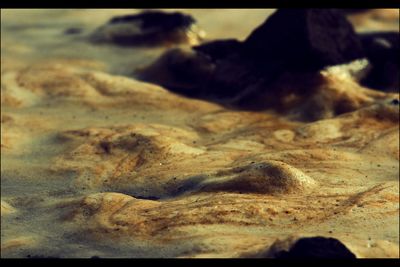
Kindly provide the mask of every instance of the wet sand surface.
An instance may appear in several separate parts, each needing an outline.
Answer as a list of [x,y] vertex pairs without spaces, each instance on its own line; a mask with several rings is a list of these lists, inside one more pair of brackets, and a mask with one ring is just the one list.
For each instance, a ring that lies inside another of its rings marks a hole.
[[[150,64],[169,48],[121,47],[110,44],[94,44],[87,41],[87,36],[113,16],[138,12],[138,10],[1,10],[1,257],[204,257],[254,257],[260,255],[278,240],[312,236],[335,237],[344,244],[358,257],[399,257],[399,117],[398,92],[387,93],[365,88],[349,78],[330,71],[325,73],[328,97],[358,102],[356,110],[334,117],[308,122],[296,121],[271,110],[255,112],[229,109],[214,103],[183,97],[158,86],[135,79],[134,71]],[[236,38],[242,40],[274,10],[183,10],[196,18],[207,39]],[[398,30],[398,10],[383,10],[351,16],[351,20],[359,32],[375,30]],[[77,34],[64,34],[69,28],[80,28]]]

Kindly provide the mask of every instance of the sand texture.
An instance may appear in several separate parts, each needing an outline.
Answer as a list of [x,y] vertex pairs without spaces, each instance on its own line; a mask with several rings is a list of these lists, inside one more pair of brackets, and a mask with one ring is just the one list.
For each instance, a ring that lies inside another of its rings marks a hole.
[[[263,257],[273,244],[303,237],[320,236],[337,238],[358,257],[399,257],[399,103],[399,94],[382,92],[363,87],[350,77],[335,71],[323,71],[323,85],[306,98],[286,108],[290,111],[287,116],[273,110],[253,111],[229,109],[214,103],[181,96],[159,86],[134,79],[134,71],[151,63],[168,48],[118,47],[108,44],[95,45],[87,41],[87,35],[114,15],[130,13],[126,10],[1,10],[1,257],[128,257]],[[269,14],[271,10],[190,10],[210,39],[232,37],[242,39]],[[393,29],[393,12],[388,11],[381,22],[372,23],[366,15],[353,18],[354,23],[362,32],[366,29]],[[82,33],[75,35],[64,34],[65,28],[82,27]],[[346,112],[336,112],[341,104],[345,105]],[[297,119],[307,115],[311,119],[307,121]]]

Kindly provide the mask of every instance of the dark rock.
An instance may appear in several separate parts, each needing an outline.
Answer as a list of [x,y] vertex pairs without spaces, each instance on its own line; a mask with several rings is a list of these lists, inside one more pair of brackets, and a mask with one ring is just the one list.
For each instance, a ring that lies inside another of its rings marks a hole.
[[316,237],[309,238],[301,238],[291,247],[289,251],[283,251],[279,252],[274,256],[277,258],[296,259],[303,258],[326,259],[347,259],[356,258],[356,256],[342,243],[338,240],[334,238]]
[[399,91],[400,69],[400,49],[399,51],[400,36],[398,32],[374,32],[372,33],[368,33],[360,34],[360,38],[364,47],[368,59],[372,65],[372,70],[369,74],[361,83],[366,86],[372,88],[387,91]]
[[156,83],[176,92],[189,96],[200,96],[202,93],[202,89],[204,86],[212,76],[215,67],[210,58],[203,54],[181,49],[171,49],[164,54],[149,67],[136,73],[140,80]]
[[127,23],[138,24],[142,30],[154,28],[161,30],[166,30],[166,31],[185,28],[189,28],[193,24],[196,22],[194,18],[189,15],[187,15],[177,12],[171,13],[167,13],[159,11],[149,11],[138,14],[132,15],[119,16],[112,18],[109,23],[112,24]]
[[203,90],[208,95],[221,99],[226,99],[231,100],[244,97],[253,94],[258,91],[261,92],[268,88],[268,84],[274,79],[278,77],[282,74],[284,65],[279,63],[272,65],[266,64],[263,69],[260,69],[255,66],[251,60],[238,56],[232,56],[228,58],[217,62],[213,76],[205,86]]
[[[188,96],[204,98],[232,107],[236,106],[249,108],[246,102],[256,103],[258,109],[263,101],[265,106],[276,108],[281,102],[276,100],[290,94],[305,95],[310,94],[315,87],[306,85],[317,85],[321,82],[319,71],[328,66],[346,63],[365,56],[361,42],[351,25],[340,11],[328,9],[280,9],[272,15],[260,26],[254,30],[244,42],[232,39],[214,41],[193,47],[192,53],[181,52],[173,50],[165,54],[144,72],[142,77],[146,81],[157,83],[171,90]],[[312,84],[298,83],[297,80],[303,80],[311,78]],[[280,86],[284,80],[293,81],[294,86],[287,84]],[[271,98],[270,102],[266,103],[265,98]],[[283,88],[294,88],[295,92]],[[295,77],[289,79],[284,77]]]
[[239,41],[235,39],[227,39],[225,40],[219,40],[205,43],[201,45],[192,47],[194,50],[202,53],[206,55],[210,56],[213,61],[223,59],[229,56],[230,55],[238,53],[241,49],[243,44]]
[[364,57],[364,53],[361,43],[352,26],[339,11],[330,9],[280,9],[268,18],[264,23],[251,33],[249,37],[243,43],[233,40],[219,41],[193,48],[196,50],[209,55],[214,59],[222,59],[216,65],[212,81],[206,85],[206,90],[213,96],[235,99],[244,98],[262,93],[271,89],[270,84],[286,72],[303,73],[316,72],[328,66],[346,63]]
[[261,69],[268,64],[273,64],[273,62],[285,62],[288,69],[299,71],[318,70],[328,66],[346,63],[356,59],[363,58],[364,54],[361,43],[352,26],[340,11],[332,9],[280,9],[273,14],[260,26],[251,33],[244,43],[244,48],[249,56],[255,60]]
[[178,12],[170,13],[159,11],[148,11],[138,14],[114,17],[105,25],[96,30],[91,37],[91,40],[95,42],[108,42],[124,46],[154,46],[168,44],[189,42],[200,40],[202,35],[201,31],[196,28],[195,23],[195,19],[189,15]]

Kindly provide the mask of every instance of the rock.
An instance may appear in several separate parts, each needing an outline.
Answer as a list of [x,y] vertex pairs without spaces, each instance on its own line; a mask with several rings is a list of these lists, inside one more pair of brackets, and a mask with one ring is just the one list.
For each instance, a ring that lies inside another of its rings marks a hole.
[[189,15],[178,12],[170,13],[159,11],[148,11],[138,14],[114,17],[105,25],[96,30],[91,37],[92,42],[107,42],[125,46],[154,46],[170,44],[177,44],[182,43],[197,44],[204,36],[204,32],[199,29],[195,24],[195,19]]
[[138,70],[136,73],[140,80],[156,83],[176,92],[189,96],[200,96],[202,93],[202,89],[207,82],[212,77],[215,66],[211,59],[204,54],[200,53],[196,53],[192,50],[187,50],[176,48],[168,51],[164,54],[150,66],[142,70]]
[[368,87],[386,91],[396,91],[399,89],[400,71],[399,66],[400,68],[399,58],[400,54],[399,45],[399,32],[374,32],[372,33],[366,33],[360,34],[360,38],[364,47],[367,56],[372,65],[372,70],[366,78],[361,81],[362,84]]
[[364,77],[370,69],[359,37],[345,17],[340,11],[329,9],[280,9],[249,35],[244,42],[232,39],[214,41],[193,47],[192,51],[186,52],[175,50],[169,51],[144,71],[144,75],[139,78],[149,82],[155,82],[173,91],[193,97],[204,98],[234,108],[238,107],[253,110],[272,108],[280,112],[300,106],[309,99],[313,99],[301,116],[309,120],[351,111],[357,106],[348,105],[344,97],[331,99],[332,105],[326,107],[320,104],[323,88],[330,88],[331,80],[322,75],[322,71],[332,72],[332,76],[343,76],[340,82],[340,88],[346,79],[352,83]]
[[201,45],[192,47],[194,50],[200,52],[209,56],[214,61],[226,58],[227,57],[238,52],[239,52],[242,47],[242,43],[239,41],[235,39],[227,39],[223,40],[218,40],[210,42],[205,43]]
[[178,12],[172,13],[166,13],[159,11],[148,11],[140,14],[130,15],[115,17],[110,20],[110,24],[131,23],[140,24],[141,29],[145,29],[158,28],[165,30],[173,30],[179,28],[187,28],[191,26],[195,21],[193,17]]
[[[252,62],[244,58],[237,54],[224,55],[217,52],[218,48],[215,49],[210,47],[210,55],[208,50],[204,49],[205,52],[197,52],[193,50],[187,50],[179,48],[169,50],[152,64],[146,68],[136,71],[137,78],[144,81],[155,83],[167,88],[172,91],[189,96],[209,99],[213,98],[219,101],[230,101],[242,95],[246,95],[255,90],[259,90],[258,84],[264,82],[264,77],[259,70],[253,68]],[[278,68],[275,66],[270,69],[274,72],[265,77],[271,79],[272,75],[279,73]],[[201,46],[200,50],[204,50]]]
[[361,43],[352,26],[347,20],[341,12],[333,9],[280,9],[269,17],[262,25],[255,29],[245,41],[244,46],[246,53],[256,61],[261,69],[268,64],[273,64],[273,62],[284,62],[288,69],[299,71],[319,70],[327,66],[337,65],[349,62],[356,59],[363,58],[364,54]]
[[275,253],[275,258],[297,259],[302,258],[325,259],[344,259],[357,258],[343,243],[338,240],[334,238],[318,237],[311,237],[309,238],[301,238],[295,242],[289,251],[280,251]]
[[214,98],[232,101],[236,98],[239,98],[251,91],[262,91],[263,87],[258,85],[265,83],[265,79],[269,81],[273,74],[280,74],[274,66],[271,70],[275,73],[266,75],[262,74],[259,69],[254,68],[253,62],[246,59],[238,55],[233,55],[226,59],[222,60],[216,62],[212,77],[204,87],[203,90],[207,95]]

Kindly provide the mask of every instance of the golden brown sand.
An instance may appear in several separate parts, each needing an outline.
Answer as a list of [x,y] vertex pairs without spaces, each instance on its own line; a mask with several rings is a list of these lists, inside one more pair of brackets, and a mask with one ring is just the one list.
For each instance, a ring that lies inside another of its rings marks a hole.
[[[1,257],[51,256],[68,257],[255,257],[268,255],[269,246],[307,236],[323,236],[338,238],[358,257],[399,257],[399,106],[391,102],[400,95],[380,92],[362,87],[349,77],[338,72],[323,72],[324,84],[295,108],[314,114],[323,114],[310,122],[302,122],[272,111],[255,112],[231,110],[210,102],[185,98],[158,86],[141,82],[126,76],[155,59],[164,49],[120,48],[108,45],[95,46],[86,42],[84,36],[66,36],[61,33],[66,27],[79,26],[84,28],[84,35],[117,14],[126,14],[128,10],[2,10],[1,71]],[[269,14],[272,10],[191,10],[210,39],[231,37],[243,38]],[[338,103],[345,103],[348,110],[337,117],[335,111]],[[356,19],[361,28],[369,24],[367,17]],[[25,16],[24,21],[19,21],[16,15]]]

